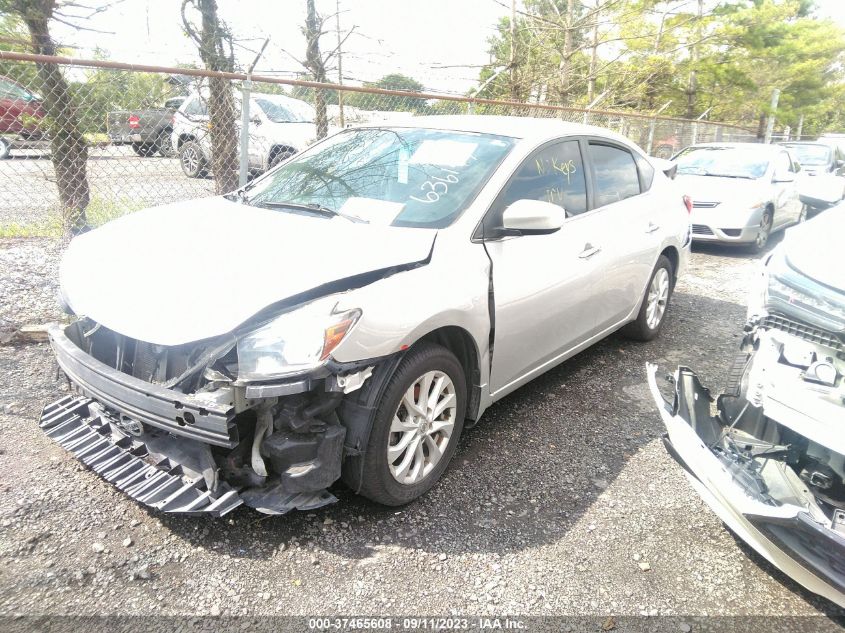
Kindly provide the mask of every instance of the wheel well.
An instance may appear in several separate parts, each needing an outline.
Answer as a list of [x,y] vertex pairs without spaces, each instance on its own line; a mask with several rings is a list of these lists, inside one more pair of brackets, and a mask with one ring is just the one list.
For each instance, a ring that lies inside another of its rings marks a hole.
[[196,140],[194,136],[189,134],[180,134],[178,138],[177,150],[181,145],[188,141],[192,141]]
[[765,210],[771,212],[772,218],[773,218],[775,210],[774,204],[770,202],[766,204]]
[[672,266],[672,275],[673,285],[677,277],[677,275],[679,264],[679,254],[676,248],[670,246],[664,249],[661,254],[667,258]]
[[466,381],[466,390],[468,398],[466,410],[466,417],[472,420],[476,420],[480,401],[481,392],[480,383],[479,357],[477,348],[471,335],[463,328],[456,326],[446,326],[430,332],[418,340],[416,344],[423,341],[434,342],[450,350],[456,357],[463,368]]
[[269,155],[269,161],[272,161],[274,157],[282,153],[290,155],[297,153],[296,149],[290,146],[284,145],[276,145],[271,148]]

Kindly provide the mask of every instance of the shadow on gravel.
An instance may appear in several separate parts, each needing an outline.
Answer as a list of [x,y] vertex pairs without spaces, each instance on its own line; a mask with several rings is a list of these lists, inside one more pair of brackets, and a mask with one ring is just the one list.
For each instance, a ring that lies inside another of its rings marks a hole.
[[723,377],[738,341],[730,335],[741,330],[745,311],[741,305],[678,292],[660,337],[651,343],[635,343],[615,334],[556,368],[494,405],[475,428],[465,431],[452,463],[440,483],[421,499],[404,507],[388,508],[367,501],[339,485],[333,490],[340,502],[314,512],[296,512],[280,517],[267,517],[243,507],[221,520],[157,516],[178,538],[234,558],[266,558],[292,541],[346,559],[371,559],[375,564],[384,548],[398,547],[452,555],[481,552],[507,553],[557,541],[570,530],[643,445],[662,435],[663,430],[646,385],[644,362],[657,360],[668,371],[681,360]]

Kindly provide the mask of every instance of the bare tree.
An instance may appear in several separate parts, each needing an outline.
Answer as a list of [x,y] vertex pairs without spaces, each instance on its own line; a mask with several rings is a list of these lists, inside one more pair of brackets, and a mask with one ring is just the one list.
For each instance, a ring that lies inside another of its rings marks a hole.
[[[303,64],[309,72],[314,80],[321,83],[326,83],[326,61],[321,54],[319,43],[320,38],[323,33],[323,26],[325,19],[316,12],[315,0],[306,0],[306,7],[307,11],[305,25],[303,32],[306,38],[306,58]],[[315,121],[317,130],[317,138],[322,138],[326,136],[328,131],[328,121],[327,117],[325,91],[317,88],[314,95],[314,105],[316,113]]]
[[[51,160],[55,171],[61,209],[62,226],[64,234],[69,237],[86,231],[88,227],[86,209],[90,201],[90,193],[86,169],[88,154],[87,144],[80,130],[79,121],[66,81],[57,64],[38,62],[36,66],[42,94],[51,146]],[[28,29],[33,53],[52,56],[57,54],[57,47],[49,33],[49,22],[55,18],[67,23],[67,21],[57,17],[62,6],[73,6],[69,3],[58,4],[57,0],[0,0],[0,13],[8,11],[19,16]]]
[[[213,77],[209,79],[209,93],[208,104],[212,153],[211,168],[215,178],[215,190],[218,194],[230,192],[238,187],[238,138],[235,101],[230,80]],[[234,72],[233,39],[231,33],[218,16],[216,0],[182,0],[181,12],[184,29],[198,47],[199,55],[208,71]],[[189,5],[200,13],[200,28],[193,23],[187,14]]]

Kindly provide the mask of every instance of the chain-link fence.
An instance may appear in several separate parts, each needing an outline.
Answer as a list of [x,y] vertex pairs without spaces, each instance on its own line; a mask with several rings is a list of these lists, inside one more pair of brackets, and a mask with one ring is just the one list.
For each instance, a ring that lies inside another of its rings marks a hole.
[[441,114],[507,115],[552,118],[609,128],[631,139],[653,155],[667,158],[689,144],[708,141],[754,140],[753,132],[730,124],[686,120],[638,113],[575,109],[543,104],[506,102],[438,94],[371,89],[225,73],[38,56],[0,51],[0,235],[59,234],[70,226],[101,223],[116,216],[145,207],[225,192],[337,129],[361,124],[402,123],[420,115]]

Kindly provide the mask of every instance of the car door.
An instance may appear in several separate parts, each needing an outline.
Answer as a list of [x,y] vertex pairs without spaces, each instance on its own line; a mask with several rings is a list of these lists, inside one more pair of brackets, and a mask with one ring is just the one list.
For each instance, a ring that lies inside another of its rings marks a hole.
[[665,219],[665,202],[656,199],[657,195],[650,189],[655,170],[641,157],[624,144],[603,138],[590,138],[588,144],[588,163],[593,183],[595,213],[601,225],[603,251],[596,256],[596,264],[601,271],[601,276],[593,290],[595,294],[597,327],[600,332],[609,329],[623,321],[640,301],[655,262]]
[[[492,395],[509,392],[556,362],[567,351],[588,340],[595,333],[594,304],[590,290],[597,282],[597,271],[594,258],[601,250],[594,244],[596,227],[589,219],[587,182],[580,142],[577,138],[553,142],[541,147],[524,161],[499,196],[482,223],[482,239],[492,264],[494,348],[490,385]],[[507,206],[519,199],[541,200],[562,206],[568,215],[561,229],[545,235],[505,235],[502,226],[502,215]]]
[[[790,155],[785,151],[779,151],[774,160],[773,180],[772,184],[775,190],[775,211],[773,228],[780,228],[797,222],[802,206],[799,197],[796,173]],[[792,176],[791,180],[774,181],[783,175]]]

